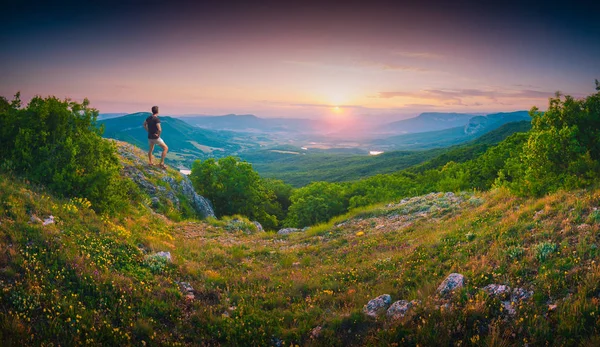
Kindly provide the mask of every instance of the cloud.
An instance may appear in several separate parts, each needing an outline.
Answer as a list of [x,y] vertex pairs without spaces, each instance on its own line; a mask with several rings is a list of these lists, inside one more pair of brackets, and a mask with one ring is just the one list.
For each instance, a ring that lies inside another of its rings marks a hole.
[[554,92],[525,89],[519,90],[494,90],[472,89],[428,89],[414,92],[408,91],[387,91],[378,93],[376,97],[385,99],[396,98],[408,98],[435,101],[442,104],[448,105],[479,106],[490,103],[503,104],[512,101],[539,100],[546,99],[554,95]]

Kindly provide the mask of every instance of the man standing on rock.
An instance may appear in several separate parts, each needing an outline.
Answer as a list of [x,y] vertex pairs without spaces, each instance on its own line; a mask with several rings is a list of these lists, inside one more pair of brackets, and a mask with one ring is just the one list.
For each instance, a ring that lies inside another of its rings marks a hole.
[[153,165],[153,157],[152,153],[155,145],[159,145],[163,149],[160,162],[158,166],[164,169],[166,169],[164,162],[168,149],[167,145],[165,143],[160,137],[162,130],[160,123],[160,119],[158,118],[159,110],[158,106],[152,106],[152,115],[147,118],[144,123],[144,127],[148,133],[149,149],[148,155],[149,161],[149,165]]

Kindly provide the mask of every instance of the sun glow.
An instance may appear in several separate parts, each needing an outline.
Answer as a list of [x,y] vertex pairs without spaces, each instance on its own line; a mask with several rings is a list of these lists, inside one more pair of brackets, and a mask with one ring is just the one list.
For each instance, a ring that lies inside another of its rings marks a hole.
[[332,110],[333,112],[338,114],[342,112],[342,110],[339,106],[336,106],[332,107]]

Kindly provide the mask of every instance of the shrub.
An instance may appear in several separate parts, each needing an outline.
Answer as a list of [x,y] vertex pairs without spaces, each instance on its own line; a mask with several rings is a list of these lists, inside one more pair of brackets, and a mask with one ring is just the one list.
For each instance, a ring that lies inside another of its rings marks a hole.
[[197,192],[211,201],[214,207],[217,216],[240,214],[258,221],[267,229],[273,229],[277,227],[278,221],[275,215],[268,213],[268,205],[277,198],[272,190],[267,189],[259,176],[249,163],[230,156],[217,160],[212,158],[202,161],[197,160],[193,164],[190,178]]
[[37,183],[43,184],[59,195],[70,197],[83,197],[90,201],[93,208],[98,211],[113,212],[123,209],[129,200],[129,196],[135,192],[134,183],[120,177],[120,165],[114,144],[102,138],[102,129],[96,126],[98,111],[90,107],[87,99],[80,103],[67,100],[60,100],[55,97],[42,98],[38,96],[34,97],[26,107],[22,108],[18,93],[12,103],[0,107],[0,145],[3,149],[0,153],[0,158],[4,163],[3,168],[11,170]]

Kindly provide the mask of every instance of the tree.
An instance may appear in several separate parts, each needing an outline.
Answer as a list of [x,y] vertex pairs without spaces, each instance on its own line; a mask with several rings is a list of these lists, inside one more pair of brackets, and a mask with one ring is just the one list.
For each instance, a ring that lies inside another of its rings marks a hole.
[[332,217],[341,214],[345,212],[348,204],[345,196],[343,187],[339,184],[323,182],[315,182],[298,189],[290,196],[291,203],[288,213],[288,217],[285,224],[290,226],[299,227],[303,227],[326,221]]
[[229,156],[216,161],[213,157],[203,161],[196,160],[193,164],[190,177],[197,192],[211,201],[215,210],[216,215],[220,217],[228,215],[240,214],[260,222],[266,228],[271,229],[276,227],[278,223],[276,216],[267,212],[265,208],[269,202],[275,200],[275,194],[266,188],[257,172],[253,170],[251,163]]
[[562,188],[568,189],[587,186],[598,179],[600,168],[600,86],[596,80],[596,88],[598,92],[583,99],[576,99],[568,95],[563,98],[558,92],[555,98],[550,98],[548,110],[543,113],[534,107],[530,112],[532,118],[532,127],[526,144],[520,157],[522,178],[512,188],[522,193],[539,195]]
[[278,221],[283,221],[287,217],[287,213],[290,206],[291,202],[290,198],[294,189],[291,185],[285,183],[281,180],[268,178],[262,180],[264,185],[267,190],[273,193],[273,199],[268,201],[265,207],[266,213],[276,216]]

